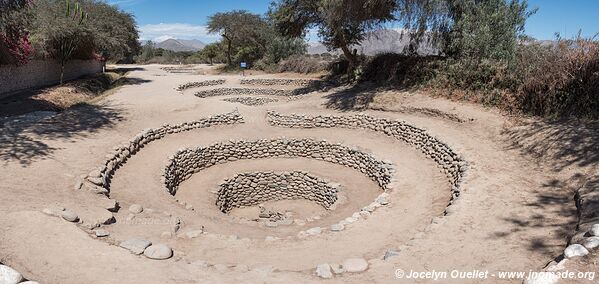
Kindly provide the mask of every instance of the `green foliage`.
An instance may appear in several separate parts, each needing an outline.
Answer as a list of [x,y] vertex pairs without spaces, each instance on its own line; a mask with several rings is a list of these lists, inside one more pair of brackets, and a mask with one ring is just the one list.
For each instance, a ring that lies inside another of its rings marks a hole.
[[106,61],[118,61],[131,62],[134,55],[140,52],[139,37],[135,21],[132,15],[106,3],[99,1],[88,1],[83,2],[83,6],[89,15],[88,20],[88,26],[93,30],[94,38],[94,43],[96,47],[96,52],[102,56]]
[[200,53],[200,57],[207,59],[210,64],[213,65],[216,58],[220,62],[224,61],[224,56],[222,44],[217,42],[218,43],[212,43],[205,46]]
[[303,37],[309,28],[317,28],[323,43],[331,49],[341,48],[351,65],[355,65],[356,57],[349,49],[350,45],[359,44],[364,38],[368,31],[378,28],[383,24],[394,19],[393,13],[396,8],[396,0],[391,0],[280,0],[274,3],[269,13],[272,20],[282,35],[294,37]]
[[[234,65],[233,59],[234,55],[238,60],[250,60],[255,59],[251,55],[257,53],[260,48],[265,49],[267,39],[264,30],[268,28],[267,24],[259,15],[253,14],[243,10],[235,10],[230,12],[217,13],[209,17],[208,26],[209,33],[218,33],[223,37],[223,41],[225,48],[225,52],[227,59],[227,64],[230,66]],[[242,58],[245,56],[250,56],[253,58]]]

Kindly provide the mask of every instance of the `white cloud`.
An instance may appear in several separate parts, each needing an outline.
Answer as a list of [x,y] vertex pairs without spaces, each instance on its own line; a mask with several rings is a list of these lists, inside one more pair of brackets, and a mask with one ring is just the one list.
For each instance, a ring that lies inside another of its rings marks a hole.
[[138,27],[141,33],[140,38],[144,40],[162,41],[170,38],[183,39],[197,39],[208,42],[216,41],[220,36],[217,34],[208,34],[207,28],[205,26],[180,23],[162,23],[158,24],[149,24]]

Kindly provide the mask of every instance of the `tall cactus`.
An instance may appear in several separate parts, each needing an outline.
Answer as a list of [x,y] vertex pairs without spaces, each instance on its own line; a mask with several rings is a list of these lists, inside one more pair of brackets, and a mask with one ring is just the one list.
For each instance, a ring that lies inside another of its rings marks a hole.
[[[64,81],[64,71],[66,62],[70,60],[77,47],[79,43],[79,39],[77,34],[64,34],[56,38],[56,50],[57,48],[56,56],[57,56],[61,66],[60,83],[61,85]],[[73,5],[70,0],[65,0],[65,4],[64,15],[67,20],[71,20],[75,22],[77,26],[81,26],[86,19],[87,19],[88,15],[83,9],[83,8],[76,0]]]

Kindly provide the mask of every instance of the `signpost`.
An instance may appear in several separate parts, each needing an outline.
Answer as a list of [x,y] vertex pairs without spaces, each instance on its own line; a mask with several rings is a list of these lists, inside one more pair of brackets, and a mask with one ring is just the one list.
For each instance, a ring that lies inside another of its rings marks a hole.
[[241,61],[240,66],[242,69],[242,76],[245,76],[245,69],[247,68],[247,64],[246,62],[242,62]]

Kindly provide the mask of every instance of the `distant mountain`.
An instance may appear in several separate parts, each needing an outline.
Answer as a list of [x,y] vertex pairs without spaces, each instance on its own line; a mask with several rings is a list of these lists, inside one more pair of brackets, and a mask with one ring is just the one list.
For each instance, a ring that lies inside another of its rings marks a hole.
[[168,39],[158,43],[156,43],[156,47],[177,52],[186,51],[198,51],[202,49],[205,45],[204,43],[198,40],[190,40],[172,39]]
[[[352,49],[357,49],[359,54],[372,55],[387,52],[401,53],[408,44],[409,42],[409,36],[401,33],[400,31],[394,30],[377,30],[379,31],[374,31],[368,34],[363,42],[359,45],[352,46]],[[326,47],[320,43],[309,43],[308,50],[308,54],[319,54],[327,52],[334,54],[341,54],[340,50],[327,51]],[[434,54],[436,50],[426,43],[419,47],[418,53],[423,55],[428,54]]]

